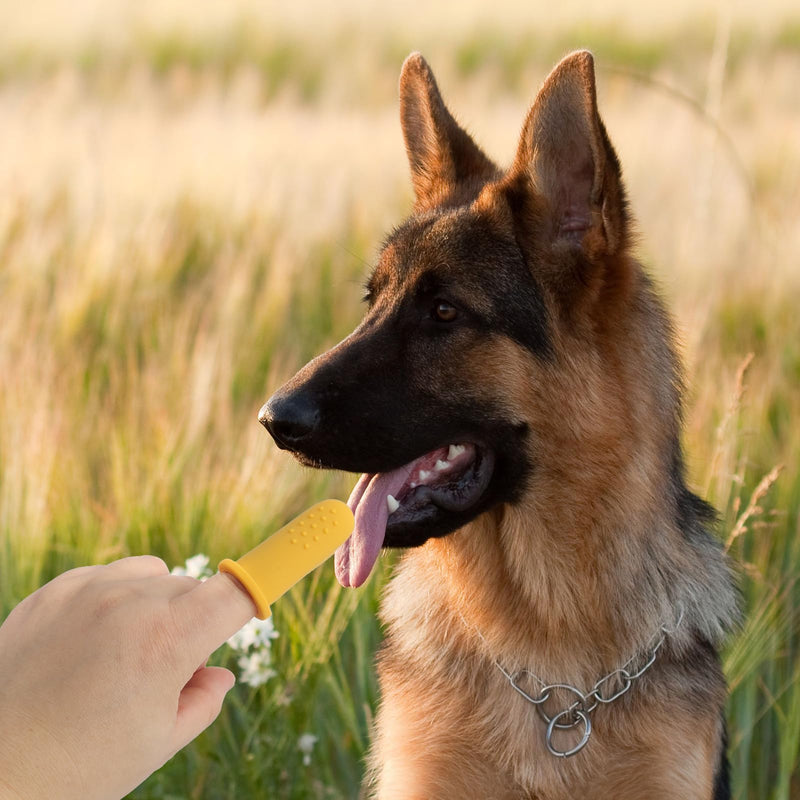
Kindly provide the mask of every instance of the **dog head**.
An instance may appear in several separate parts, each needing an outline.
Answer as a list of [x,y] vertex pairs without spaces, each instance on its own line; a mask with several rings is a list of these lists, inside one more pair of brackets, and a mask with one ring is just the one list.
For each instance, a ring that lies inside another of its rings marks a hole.
[[346,586],[365,581],[382,546],[413,546],[452,532],[499,503],[516,503],[540,472],[557,480],[556,455],[570,447],[583,458],[607,458],[602,448],[626,417],[622,388],[598,377],[597,362],[615,358],[601,340],[625,324],[613,316],[631,280],[632,267],[627,255],[628,225],[619,165],[597,111],[593,62],[588,51],[566,57],[548,77],[526,119],[515,158],[509,170],[501,171],[454,120],[444,103],[427,63],[416,53],[405,60],[400,81],[401,119],[415,195],[414,213],[387,238],[367,286],[368,309],[361,324],[343,341],[305,366],[266,403],[258,416],[278,444],[307,465],[364,473],[350,498],[357,517],[354,535],[337,556],[337,575]]

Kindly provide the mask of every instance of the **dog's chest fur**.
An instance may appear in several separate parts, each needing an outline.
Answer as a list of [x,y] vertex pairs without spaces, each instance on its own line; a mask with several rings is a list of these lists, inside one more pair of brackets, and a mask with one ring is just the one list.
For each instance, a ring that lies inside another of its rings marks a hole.
[[[671,661],[633,689],[627,699],[594,713],[591,741],[577,757],[556,759],[545,747],[545,725],[534,708],[514,691],[492,659],[506,658],[506,664],[515,662],[511,647],[487,653],[490,646],[466,618],[482,603],[480,590],[454,601],[454,588],[442,574],[440,544],[406,553],[386,591],[382,611],[387,637],[377,663],[383,696],[371,760],[373,788],[380,800],[426,798],[497,798],[501,800],[565,800],[579,796],[595,798],[712,797],[720,722],[714,715],[687,713],[687,706],[697,703],[702,710],[724,703],[724,681],[695,686],[697,697],[685,697],[685,668]],[[575,671],[574,648],[567,647],[559,660],[528,652],[525,664],[544,671],[557,660],[563,662],[555,669],[568,669],[570,659],[572,672],[559,673],[565,681],[586,686],[592,682]],[[683,696],[674,715],[662,701],[671,690]],[[486,623],[486,615],[474,614]]]

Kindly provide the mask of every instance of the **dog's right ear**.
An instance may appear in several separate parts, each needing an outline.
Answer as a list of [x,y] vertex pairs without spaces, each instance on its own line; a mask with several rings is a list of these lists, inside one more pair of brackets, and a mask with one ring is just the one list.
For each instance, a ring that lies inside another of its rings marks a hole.
[[418,53],[412,53],[403,64],[399,83],[401,124],[411,170],[412,181],[416,199],[415,210],[423,210],[442,205],[457,204],[476,195],[480,185],[497,176],[497,168],[453,117],[444,103],[431,70],[424,58]]

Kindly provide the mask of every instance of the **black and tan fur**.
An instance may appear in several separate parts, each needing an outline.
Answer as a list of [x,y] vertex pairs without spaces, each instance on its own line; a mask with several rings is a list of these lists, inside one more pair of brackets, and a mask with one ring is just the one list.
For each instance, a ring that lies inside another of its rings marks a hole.
[[[712,511],[686,487],[680,443],[680,376],[669,319],[646,273],[631,255],[631,225],[618,161],[597,111],[592,56],[580,51],[565,58],[547,78],[523,126],[516,158],[505,172],[488,159],[447,111],[427,63],[417,53],[408,58],[400,75],[401,118],[416,199],[412,215],[389,236],[368,285],[369,308],[361,325],[337,347],[307,365],[271,399],[268,426],[280,444],[311,465],[371,473],[391,470],[447,442],[475,441],[495,455],[493,478],[482,498],[468,513],[438,513],[428,524],[389,524],[384,546],[413,546],[403,555],[382,601],[386,640],[378,659],[382,698],[369,765],[369,791],[380,800],[495,798],[499,800],[564,800],[568,798],[718,800],[729,797],[723,712],[726,691],[716,648],[736,613],[732,576],[710,529]],[[644,649],[661,625],[674,623],[681,607],[685,616],[649,671],[617,702],[594,711],[592,740],[573,758],[557,759],[545,750],[543,723],[493,664],[529,669],[546,680],[585,688]]]

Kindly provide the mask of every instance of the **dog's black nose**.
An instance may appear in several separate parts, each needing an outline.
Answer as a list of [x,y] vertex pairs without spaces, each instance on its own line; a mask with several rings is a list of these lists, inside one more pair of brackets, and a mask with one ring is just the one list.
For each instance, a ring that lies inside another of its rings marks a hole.
[[305,393],[296,392],[283,395],[275,394],[259,411],[258,418],[272,436],[278,446],[284,449],[295,449],[317,430],[320,419],[319,408]]

